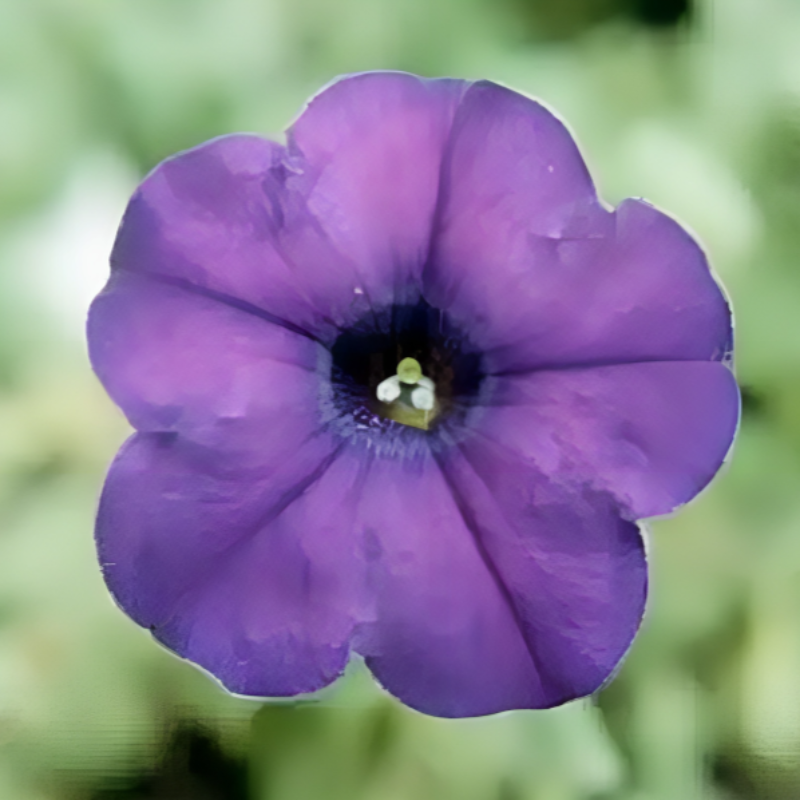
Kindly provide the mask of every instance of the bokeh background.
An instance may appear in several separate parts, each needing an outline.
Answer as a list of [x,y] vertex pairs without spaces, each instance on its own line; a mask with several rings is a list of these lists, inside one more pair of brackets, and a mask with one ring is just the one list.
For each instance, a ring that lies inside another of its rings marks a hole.
[[[795,0],[99,0],[0,0],[0,797],[4,800],[245,800],[528,800],[796,800],[800,795],[800,4]],[[652,523],[652,594],[644,628],[616,681],[596,698],[550,711],[464,721],[434,720],[406,710],[373,685],[356,663],[339,686],[310,701],[264,705],[228,696],[203,674],[159,648],[113,605],[101,581],[92,546],[93,516],[105,468],[127,432],[126,422],[102,393],[87,364],[82,328],[88,302],[105,281],[107,257],[124,204],[140,177],[164,157],[221,133],[244,130],[279,136],[309,95],[339,73],[377,68],[498,80],[543,99],[569,120],[607,201],[642,195],[676,215],[699,235],[734,302],[738,339],[737,367],[744,393],[743,422],[732,462],[711,488],[675,518]]]

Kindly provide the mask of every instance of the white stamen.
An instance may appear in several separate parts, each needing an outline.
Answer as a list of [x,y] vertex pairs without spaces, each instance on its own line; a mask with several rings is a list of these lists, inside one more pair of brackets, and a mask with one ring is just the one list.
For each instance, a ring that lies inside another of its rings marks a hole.
[[416,388],[411,393],[411,401],[414,408],[421,410],[429,411],[433,409],[435,404],[435,395],[431,388],[422,384],[422,380],[420,380]]
[[401,392],[400,380],[398,376],[394,375],[384,380],[377,386],[376,393],[378,400],[385,403],[392,403],[400,396]]

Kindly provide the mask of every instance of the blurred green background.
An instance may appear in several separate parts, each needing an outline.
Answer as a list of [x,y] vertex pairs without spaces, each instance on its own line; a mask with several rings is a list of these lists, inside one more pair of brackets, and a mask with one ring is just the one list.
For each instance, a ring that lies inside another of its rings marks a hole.
[[[0,799],[7,800],[100,800],[150,798],[169,800],[428,800],[764,800],[800,797],[800,4],[795,0],[298,0],[0,0]],[[93,515],[105,468],[128,429],[89,371],[82,337],[87,303],[104,282],[111,243],[127,198],[141,176],[164,157],[219,134],[243,129],[278,136],[308,96],[338,73],[377,68],[496,80],[544,99],[571,123],[606,200],[642,195],[679,217],[698,234],[734,301],[745,414],[733,461],[712,487],[677,517],[651,524],[652,594],[644,628],[616,681],[595,699],[550,711],[466,721],[438,721],[407,711],[377,689],[356,664],[341,684],[317,700],[262,705],[228,696],[203,674],[160,649],[115,607],[102,584],[92,548]]]

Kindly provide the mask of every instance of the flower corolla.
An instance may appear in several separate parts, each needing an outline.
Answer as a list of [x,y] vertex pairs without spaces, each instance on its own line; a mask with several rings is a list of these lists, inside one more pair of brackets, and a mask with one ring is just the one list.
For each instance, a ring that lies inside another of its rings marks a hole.
[[331,684],[356,652],[388,691],[423,713],[453,717],[553,706],[597,691],[629,649],[646,607],[647,565],[639,519],[669,513],[705,488],[727,456],[738,422],[739,397],[731,366],[731,310],[698,245],[678,223],[642,200],[626,200],[612,211],[599,200],[583,160],[565,125],[541,104],[499,85],[385,72],[345,76],[315,96],[289,130],[286,145],[239,133],[218,138],[164,161],[147,176],[129,203],[112,253],[110,281],[92,305],[87,331],[96,375],[136,429],[110,468],[98,511],[96,538],[105,580],[119,605],[169,649],[208,670],[232,692],[253,696],[296,696]]

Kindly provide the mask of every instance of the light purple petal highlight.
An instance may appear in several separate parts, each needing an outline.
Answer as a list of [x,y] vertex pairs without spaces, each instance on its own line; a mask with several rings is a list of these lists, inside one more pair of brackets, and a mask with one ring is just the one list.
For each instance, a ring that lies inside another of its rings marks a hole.
[[464,445],[479,460],[484,437],[504,449],[509,460],[523,468],[541,472],[560,485],[585,486],[613,494],[629,519],[636,519],[667,513],[693,498],[717,473],[732,443],[739,417],[739,392],[730,368],[718,362],[654,362],[613,366],[538,372],[499,379],[492,406],[476,425],[477,438]]
[[373,72],[341,78],[315,97],[289,131],[290,151],[301,155],[314,179],[307,196],[308,207],[332,242],[357,264],[372,303],[378,306],[414,296],[423,264],[427,257],[437,198],[442,154],[458,102],[469,84],[450,79],[430,80],[399,72]]
[[612,214],[601,207],[574,142],[565,127],[538,103],[491,84],[477,84],[467,92],[456,116],[442,176],[439,220],[430,262],[424,274],[426,299],[447,311],[455,323],[469,330],[474,343],[486,353],[490,371],[523,371],[550,366],[654,360],[722,360],[731,349],[730,311],[699,246],[675,221],[640,200],[626,200]]
[[353,504],[346,491],[355,481],[359,464],[338,462],[332,452],[322,459],[322,446],[307,447],[281,465],[280,475],[273,475],[271,467],[244,469],[236,458],[190,447],[175,437],[162,434],[137,434],[123,449],[111,469],[101,501],[97,529],[98,551],[108,585],[123,608],[172,650],[211,671],[231,691],[252,695],[281,696],[313,691],[333,681],[346,665],[353,626],[369,616],[369,597],[364,579],[363,560],[352,544]]

